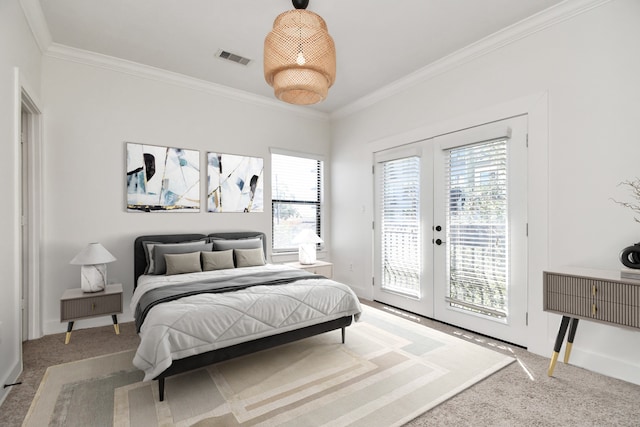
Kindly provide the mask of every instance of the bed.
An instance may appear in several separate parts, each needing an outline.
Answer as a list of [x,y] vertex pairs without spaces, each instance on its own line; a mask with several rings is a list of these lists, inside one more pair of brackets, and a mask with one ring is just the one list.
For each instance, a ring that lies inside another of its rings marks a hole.
[[145,372],[145,380],[158,380],[159,400],[164,401],[165,378],[194,369],[330,331],[341,329],[343,344],[345,339],[345,328],[360,316],[361,308],[356,296],[348,286],[292,267],[265,263],[266,243],[265,234],[258,232],[228,232],[226,233],[149,235],[137,237],[134,242],[134,292],[131,304],[141,341],[134,358],[134,365]]

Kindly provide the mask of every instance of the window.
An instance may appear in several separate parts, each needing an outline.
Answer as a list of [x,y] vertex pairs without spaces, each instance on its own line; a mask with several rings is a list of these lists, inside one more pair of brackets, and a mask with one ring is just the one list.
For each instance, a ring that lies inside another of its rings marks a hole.
[[380,208],[382,251],[382,288],[388,291],[399,293],[416,298],[420,298],[420,278],[421,262],[420,239],[420,158],[415,156],[386,161],[381,164],[380,187],[381,199]]
[[449,288],[447,301],[457,307],[503,319],[507,314],[508,264],[508,241],[507,138],[469,145],[449,150],[446,158],[447,188],[449,199],[446,219],[449,243],[448,263],[449,267]]
[[305,157],[272,153],[271,159],[272,175],[272,247],[274,252],[295,251],[298,245],[293,243],[294,238],[304,229],[311,229],[322,238],[322,179],[323,161],[316,158]]

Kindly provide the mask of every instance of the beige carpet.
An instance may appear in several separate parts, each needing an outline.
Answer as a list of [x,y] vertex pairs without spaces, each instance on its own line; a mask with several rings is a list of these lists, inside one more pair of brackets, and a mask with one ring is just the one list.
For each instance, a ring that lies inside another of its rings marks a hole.
[[369,307],[364,307],[363,321],[348,327],[346,344],[340,344],[340,331],[335,331],[277,348],[236,359],[167,379],[165,403],[157,401],[157,384],[140,382],[141,374],[131,366],[132,352],[124,352],[50,367],[44,377],[23,425],[89,425],[143,426],[148,425],[176,425],[180,426],[287,425],[295,426],[340,425],[393,426],[405,423],[512,362],[513,358]]

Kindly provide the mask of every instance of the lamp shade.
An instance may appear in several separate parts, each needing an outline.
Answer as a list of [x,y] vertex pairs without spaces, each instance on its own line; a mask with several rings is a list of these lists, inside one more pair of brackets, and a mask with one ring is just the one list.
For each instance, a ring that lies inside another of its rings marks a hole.
[[318,103],[326,98],[329,89],[335,81],[336,67],[336,57],[334,41],[328,32],[326,24],[322,17],[304,9],[294,9],[281,14],[275,19],[272,31],[265,37],[264,50],[264,72],[267,83],[274,88],[275,97],[285,102],[298,105],[306,105]]
[[116,261],[116,258],[110,253],[99,243],[90,243],[70,261],[70,264],[79,265],[87,265],[104,264]]
[[323,241],[313,230],[309,229],[304,229],[294,238],[292,242],[296,244],[312,244],[323,243]]

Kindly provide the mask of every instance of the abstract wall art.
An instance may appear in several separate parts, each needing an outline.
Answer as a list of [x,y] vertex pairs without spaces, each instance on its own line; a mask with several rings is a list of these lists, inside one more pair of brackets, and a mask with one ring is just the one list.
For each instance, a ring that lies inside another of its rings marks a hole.
[[200,212],[200,152],[195,150],[131,143],[126,143],[126,176],[127,198],[127,211],[132,212]]
[[263,212],[263,182],[264,178],[263,159],[261,158],[227,154],[214,153],[210,152],[207,159],[208,177],[208,185],[207,200],[209,212]]

